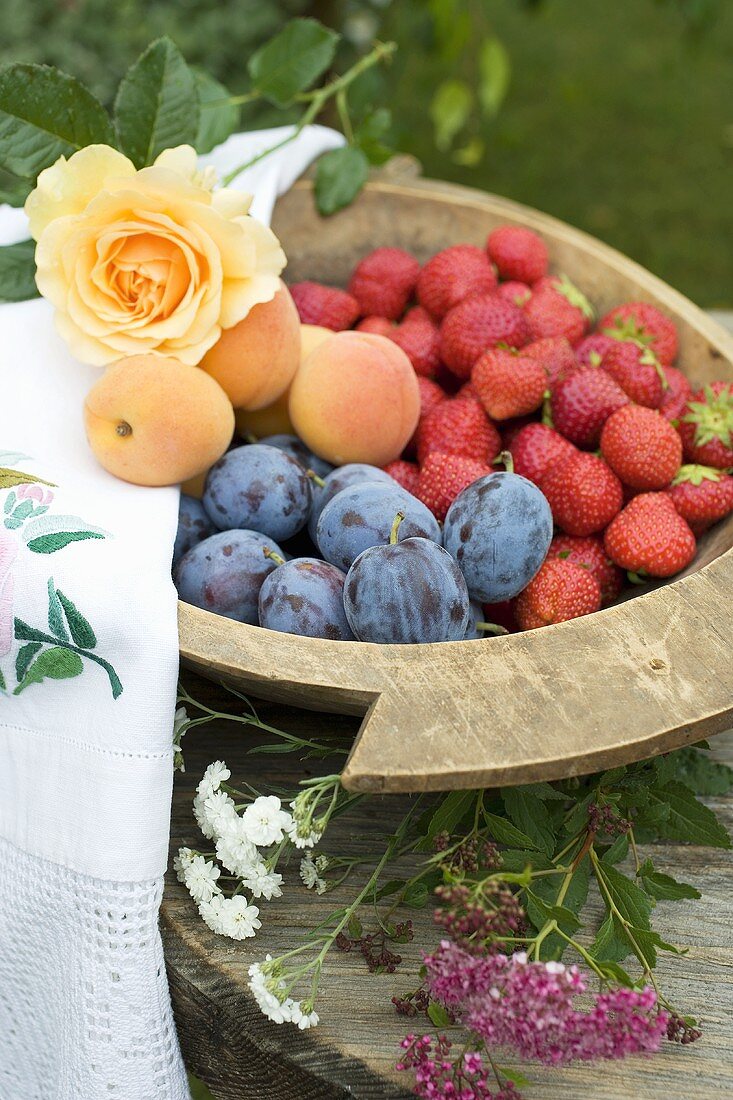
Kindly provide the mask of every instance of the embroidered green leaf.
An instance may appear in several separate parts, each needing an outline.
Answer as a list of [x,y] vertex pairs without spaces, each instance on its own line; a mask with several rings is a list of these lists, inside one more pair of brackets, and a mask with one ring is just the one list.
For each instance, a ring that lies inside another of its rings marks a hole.
[[17,498],[15,492],[11,490],[6,498],[4,506],[4,513],[7,514],[11,513]]
[[45,632],[32,627],[16,616],[14,622],[14,635],[16,640],[27,641],[54,641]]
[[49,514],[34,518],[26,524],[23,534],[29,549],[36,553],[50,554],[64,548],[71,542],[105,538],[108,534],[102,528],[94,527],[75,515],[53,515]]
[[19,302],[38,297],[39,293],[35,280],[36,265],[35,260],[35,242],[28,240],[0,247],[0,301],[9,302]]
[[121,82],[115,102],[115,123],[121,147],[138,168],[150,165],[163,150],[183,144],[195,144],[199,125],[199,100],[194,76],[179,50],[170,38],[163,37],[150,44],[140,57],[129,69]]
[[298,93],[307,90],[323,74],[332,62],[340,36],[314,19],[294,19],[285,26],[283,30],[253,54],[248,63],[248,72],[256,89],[269,101],[280,107],[286,107],[292,102]]
[[57,589],[57,595],[66,617],[73,640],[79,647],[87,649],[97,646],[97,638],[88,620],[81,614],[72,601]]
[[81,657],[76,653],[64,647],[57,646],[41,652],[31,664],[22,680],[15,689],[14,694],[19,694],[32,684],[40,683],[47,678],[59,680],[72,678],[80,675],[83,670],[83,663]]
[[6,682],[3,674],[0,668],[0,691],[6,691]]
[[198,130],[194,144],[198,153],[202,154],[207,153],[231,135],[237,128],[239,122],[240,110],[238,106],[229,102],[230,92],[204,70],[192,68],[200,104],[200,114]]
[[54,163],[62,155],[69,156],[85,146],[98,143],[114,145],[114,136],[109,118],[103,107],[87,88],[68,74],[47,66],[31,64],[9,64],[0,69],[0,164],[15,175],[34,179],[40,171]]
[[41,648],[41,642],[29,642],[21,647],[16,658],[16,677],[19,683],[23,679],[32,659]]
[[48,594],[48,618],[49,628],[52,634],[57,638],[64,641],[68,641],[69,635],[65,624],[62,607],[59,596],[54,584],[53,578],[49,577],[47,582]]
[[61,532],[44,536],[30,540],[27,545],[30,550],[36,553],[48,554],[56,552],[73,542],[104,538],[103,534],[86,531],[74,531],[72,532]]
[[0,489],[7,489],[19,484],[40,484],[52,487],[55,487],[54,483],[49,482],[42,478],[6,467],[0,467]]
[[31,456],[21,452],[7,451],[0,450],[0,465],[5,466],[14,466],[22,461],[31,460]]

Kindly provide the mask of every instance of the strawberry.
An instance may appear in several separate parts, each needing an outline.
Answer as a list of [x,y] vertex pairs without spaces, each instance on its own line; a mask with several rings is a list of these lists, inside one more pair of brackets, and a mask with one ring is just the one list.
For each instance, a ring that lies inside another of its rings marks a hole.
[[601,608],[601,591],[598,582],[589,570],[578,564],[557,558],[548,558],[534,578],[517,597],[515,611],[517,621],[521,630],[529,630],[566,621],[595,612]]
[[692,393],[692,388],[686,376],[678,368],[671,366],[661,366],[668,384],[663,394],[660,411],[665,418],[671,421],[679,420]]
[[402,314],[415,289],[420,271],[420,264],[411,254],[399,248],[381,247],[368,254],[355,267],[348,286],[348,292],[358,301],[360,312],[365,315],[375,315],[396,321]]
[[613,337],[600,332],[594,332],[583,338],[575,348],[575,355],[578,362],[584,366],[598,366],[606,353],[613,347],[616,342]]
[[685,568],[692,560],[696,551],[696,539],[688,524],[678,513],[667,492],[651,492],[636,495],[613,520],[604,534],[604,546],[611,560],[622,568],[637,574],[655,577],[669,577]]
[[460,455],[434,451],[428,454],[420,471],[417,487],[414,493],[433,513],[438,520],[442,522],[452,502],[461,491],[479,478],[491,473],[491,467],[485,463]]
[[633,402],[655,410],[660,407],[665,389],[668,385],[664,372],[651,349],[630,340],[614,340],[613,345],[602,358],[601,366],[613,378]]
[[517,280],[521,282],[531,284],[536,282],[546,274],[548,266],[548,252],[544,241],[532,231],[520,226],[502,225],[490,233],[487,242],[487,251],[501,278],[507,280]]
[[673,363],[678,351],[678,337],[674,323],[654,305],[644,302],[632,301],[620,305],[611,310],[599,321],[598,329],[619,340],[635,340],[651,348],[661,364],[667,366]]
[[581,537],[559,534],[553,538],[548,554],[548,558],[556,557],[585,567],[598,582],[601,592],[601,602],[604,607],[617,598],[622,589],[624,580],[623,572],[608,558],[604,546],[602,536],[596,535]]
[[603,530],[620,511],[623,504],[623,492],[621,483],[617,476],[601,458],[584,452],[577,452],[567,458],[553,464],[544,475],[540,486],[550,505],[555,522],[566,534],[584,536]]
[[411,453],[415,451],[417,444],[417,435],[421,421],[439,404],[447,398],[447,393],[435,382],[422,376],[417,377],[420,399],[420,416],[417,429],[404,451]]
[[444,319],[441,328],[441,358],[448,368],[461,379],[468,379],[475,363],[485,351],[501,343],[513,348],[519,348],[528,342],[529,334],[524,314],[519,308],[495,295],[486,295],[470,298],[453,308]]
[[312,281],[304,281],[293,284],[289,288],[302,323],[322,326],[338,331],[350,328],[360,315],[360,309],[357,301],[346,291]]
[[639,491],[660,490],[669,485],[679,470],[682,460],[682,443],[676,430],[658,411],[638,405],[626,405],[614,412],[607,420],[602,430],[600,444],[602,454],[608,464],[625,484]]
[[417,283],[417,297],[419,302],[435,319],[441,319],[455,306],[468,297],[489,294],[496,288],[497,282],[495,273],[483,250],[473,245],[456,245],[438,252],[421,270]]
[[472,458],[487,465],[491,464],[500,451],[501,443],[499,433],[475,400],[463,398],[453,398],[442,402],[423,418],[418,425],[417,438],[418,461],[422,467],[430,453],[435,451]]
[[495,348],[488,351],[475,363],[471,375],[471,383],[488,415],[495,420],[504,420],[528,414],[536,410],[542,404],[547,384],[547,373],[538,360],[504,348]]
[[365,317],[356,324],[356,330],[391,338],[395,328],[394,323],[383,317],[372,315]]
[[698,536],[733,510],[733,477],[717,469],[700,465],[684,465],[679,471],[667,492],[677,511],[690,526],[694,534]]
[[553,386],[560,379],[578,368],[578,362],[572,347],[566,337],[549,337],[536,340],[526,345],[523,349],[523,353],[538,359],[543,365],[547,372],[549,385]]
[[410,312],[402,323],[392,330],[389,337],[408,355],[416,374],[431,378],[435,376],[440,362],[440,331],[430,318],[426,311],[419,308]]
[[710,384],[692,394],[681,417],[678,430],[682,438],[685,456],[688,462],[712,466],[721,469],[733,467],[733,384],[720,381]]
[[530,287],[525,283],[514,280],[510,280],[499,285],[495,291],[496,295],[504,299],[521,308],[528,302],[532,292]]
[[552,336],[565,336],[572,345],[576,345],[583,337],[594,315],[593,310],[588,300],[582,293],[565,275],[542,278],[533,288],[533,295],[523,309],[530,328],[531,338],[535,340]]
[[561,379],[552,390],[551,403],[551,414],[554,428],[577,446],[588,449],[597,447],[603,425],[610,415],[630,400],[608,373],[595,367],[584,367]]
[[508,443],[505,436],[503,442],[512,455],[515,473],[519,474],[539,485],[542,478],[554,464],[574,454],[576,450],[572,444],[552,428],[542,423],[532,422],[521,428],[513,440]]
[[383,468],[396,482],[414,496],[417,489],[419,474],[419,467],[414,463],[400,459],[393,461]]
[[521,430],[529,424],[536,424],[537,422],[535,415],[531,415],[510,419],[501,423],[500,428],[502,443],[502,450],[510,450],[514,442]]

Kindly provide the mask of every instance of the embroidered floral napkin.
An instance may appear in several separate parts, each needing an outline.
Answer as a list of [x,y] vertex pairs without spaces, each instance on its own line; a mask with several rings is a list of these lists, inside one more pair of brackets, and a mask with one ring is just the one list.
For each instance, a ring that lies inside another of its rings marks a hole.
[[[170,1009],[157,921],[167,856],[172,772],[172,724],[178,663],[175,594],[169,574],[178,503],[178,490],[139,488],[114,479],[97,465],[85,441],[81,414],[83,399],[99,372],[74,360],[54,328],[47,301],[0,305],[0,1097],[53,1100],[162,1100],[189,1096]],[[290,144],[243,174],[235,185],[255,193],[252,214],[268,222],[276,195],[286,190],[313,158],[344,140],[333,131],[310,126]],[[203,161],[227,172],[277,142],[285,129],[233,136]],[[28,237],[22,212],[0,207],[0,243]]]

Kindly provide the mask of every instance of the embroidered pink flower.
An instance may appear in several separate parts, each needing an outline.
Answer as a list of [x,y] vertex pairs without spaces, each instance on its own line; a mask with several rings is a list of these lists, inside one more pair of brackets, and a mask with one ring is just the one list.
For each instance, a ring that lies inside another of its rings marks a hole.
[[53,492],[39,484],[24,484],[17,487],[15,491],[18,500],[33,500],[38,504],[48,507],[54,498]]
[[13,605],[14,583],[12,572],[12,567],[17,555],[17,543],[10,533],[0,529],[0,656],[7,654],[11,647],[13,636]]

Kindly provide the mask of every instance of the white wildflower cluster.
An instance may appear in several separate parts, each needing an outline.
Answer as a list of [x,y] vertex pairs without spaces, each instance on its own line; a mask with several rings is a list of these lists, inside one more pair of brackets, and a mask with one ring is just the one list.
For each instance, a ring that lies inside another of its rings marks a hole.
[[323,894],[327,888],[327,882],[321,877],[320,872],[324,871],[328,865],[328,860],[326,856],[321,854],[316,856],[309,851],[300,863],[300,876],[303,882],[308,889],[315,889],[316,894]]
[[298,1001],[287,995],[287,986],[285,981],[278,973],[276,961],[272,961],[272,956],[267,955],[264,964],[254,964],[249,967],[249,987],[261,1011],[272,1021],[279,1024],[287,1022],[295,1025],[303,1031],[319,1024],[319,1018],[311,1003]]

